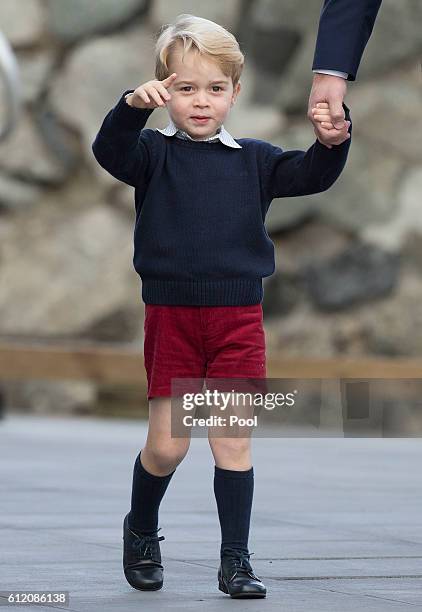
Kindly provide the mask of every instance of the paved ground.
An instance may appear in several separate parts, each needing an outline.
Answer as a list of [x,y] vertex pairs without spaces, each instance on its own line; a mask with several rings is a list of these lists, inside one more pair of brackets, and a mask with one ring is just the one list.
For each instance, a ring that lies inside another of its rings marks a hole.
[[101,421],[81,418],[59,419],[7,415],[0,423],[0,537],[0,590],[69,590],[71,611],[192,610],[274,610],[314,612],[387,612],[422,609],[422,439],[321,438],[255,438],[254,447],[255,492],[250,540],[251,563],[268,588],[267,599],[238,602],[216,589],[220,532],[212,488],[213,460],[206,438],[193,438],[190,452],[175,474],[161,507],[160,524],[165,540],[161,544],[165,573],[164,589],[154,593],[137,592],[127,584],[121,570],[122,520],[129,504],[133,462],[145,439],[146,425],[133,421]]

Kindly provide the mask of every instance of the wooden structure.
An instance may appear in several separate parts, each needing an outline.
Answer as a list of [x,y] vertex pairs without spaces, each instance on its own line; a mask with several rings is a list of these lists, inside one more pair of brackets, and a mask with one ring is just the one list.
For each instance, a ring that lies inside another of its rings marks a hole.
[[[141,345],[138,350],[125,344],[72,341],[0,340],[0,380],[45,379],[55,380],[62,379],[81,379],[107,383],[138,384],[145,385],[146,379]],[[325,358],[283,357],[279,354],[267,353],[267,378],[347,378],[410,379],[422,379],[422,359],[396,358]]]

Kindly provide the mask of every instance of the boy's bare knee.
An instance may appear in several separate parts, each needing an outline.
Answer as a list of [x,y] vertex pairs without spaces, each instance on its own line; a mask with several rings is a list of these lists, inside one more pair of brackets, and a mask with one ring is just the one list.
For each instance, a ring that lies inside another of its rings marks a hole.
[[250,449],[250,438],[209,438],[209,442],[212,450],[214,454],[218,454],[220,456],[231,457],[235,458],[241,455],[248,453]]
[[[177,440],[175,444],[171,441],[167,441],[164,443],[156,443],[152,446],[145,445],[146,462],[152,463],[156,471],[171,473],[181,462],[187,454],[189,447],[189,442]],[[146,469],[149,469],[145,466]]]

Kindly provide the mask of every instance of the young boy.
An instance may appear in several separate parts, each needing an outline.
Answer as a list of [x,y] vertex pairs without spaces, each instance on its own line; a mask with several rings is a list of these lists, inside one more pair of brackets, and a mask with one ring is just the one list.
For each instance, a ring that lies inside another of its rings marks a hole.
[[[306,151],[285,151],[267,142],[250,138],[233,139],[223,125],[239,94],[244,57],[234,36],[216,23],[190,15],[179,15],[175,22],[163,28],[156,43],[156,78],[124,93],[105,118],[92,147],[96,159],[111,175],[135,188],[134,266],[142,280],[142,298],[145,303],[144,357],[148,383],[149,426],[146,444],[136,459],[133,474],[131,509],[124,519],[124,573],[132,587],[142,590],[158,590],[164,584],[158,533],[158,509],[172,476],[189,449],[190,438],[171,437],[171,414],[172,378],[265,378],[265,342],[262,307],[262,278],[274,273],[274,246],[263,224],[272,199],[323,192],[335,182],[344,167],[350,144],[350,116],[345,106],[347,125],[330,149],[317,141]],[[248,541],[254,482],[249,437],[235,438],[208,435],[215,462],[214,489],[221,529],[219,589],[233,597],[266,597],[266,587],[254,573],[249,560]],[[166,106],[171,121],[165,129],[143,128],[155,108]],[[329,131],[332,127],[328,106],[322,103],[314,115]]]

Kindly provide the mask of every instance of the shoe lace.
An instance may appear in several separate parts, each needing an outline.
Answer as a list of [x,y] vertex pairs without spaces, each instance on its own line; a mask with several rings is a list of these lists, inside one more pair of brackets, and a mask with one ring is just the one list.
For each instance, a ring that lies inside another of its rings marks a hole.
[[156,550],[156,546],[152,546],[160,541],[165,540],[164,536],[157,537],[157,533],[162,529],[160,528],[152,535],[146,535],[140,534],[133,532],[136,536],[133,541],[133,547],[138,549],[143,557],[152,559],[153,551]]
[[249,559],[255,553],[246,553],[233,548],[225,548],[223,554],[225,556],[229,559],[230,563],[230,568],[233,573],[229,581],[233,580],[236,575],[240,574],[244,574],[248,575],[253,578],[258,579],[255,575],[250,564]]

